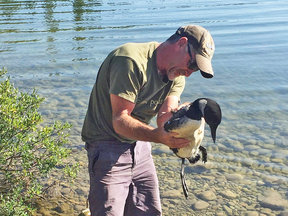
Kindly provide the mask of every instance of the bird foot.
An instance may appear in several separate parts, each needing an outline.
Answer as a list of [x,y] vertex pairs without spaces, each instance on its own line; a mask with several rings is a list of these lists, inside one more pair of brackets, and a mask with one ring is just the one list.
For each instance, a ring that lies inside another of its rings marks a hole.
[[202,156],[202,160],[205,164],[207,161],[207,152],[206,148],[202,147],[204,146],[199,146],[199,150],[201,151]]
[[194,164],[200,160],[200,155],[198,154],[194,157],[188,158],[189,162],[192,164]]

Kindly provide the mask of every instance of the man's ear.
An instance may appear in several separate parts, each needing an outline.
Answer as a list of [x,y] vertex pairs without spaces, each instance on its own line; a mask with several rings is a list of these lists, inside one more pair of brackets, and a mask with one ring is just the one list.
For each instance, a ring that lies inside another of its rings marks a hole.
[[185,46],[186,46],[186,45],[188,42],[188,38],[186,37],[181,37],[177,42],[180,47]]

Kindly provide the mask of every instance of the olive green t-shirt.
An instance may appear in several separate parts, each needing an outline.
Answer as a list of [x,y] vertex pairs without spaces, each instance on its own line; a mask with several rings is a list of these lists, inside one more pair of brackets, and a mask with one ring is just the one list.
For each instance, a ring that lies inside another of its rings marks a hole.
[[149,125],[150,120],[156,115],[165,99],[169,95],[176,95],[180,100],[180,96],[183,91],[185,84],[185,77],[179,77],[172,81],[167,80],[166,82],[161,79],[158,73],[156,65],[156,49],[159,44],[158,42],[150,42],[148,43],[128,43],[121,46],[111,52],[103,62],[98,72],[97,79],[90,96],[89,104],[82,130],[82,140],[85,142],[92,141],[117,140],[124,142],[131,143],[135,141],[124,137],[117,134],[113,128],[112,121],[112,111],[110,97],[110,93],[123,98],[135,104],[131,116]]

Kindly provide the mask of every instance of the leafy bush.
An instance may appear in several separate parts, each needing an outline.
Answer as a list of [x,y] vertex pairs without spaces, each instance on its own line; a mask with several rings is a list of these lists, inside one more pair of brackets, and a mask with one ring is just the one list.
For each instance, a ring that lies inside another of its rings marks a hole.
[[[67,123],[56,122],[51,126],[41,127],[42,118],[38,110],[40,105],[45,99],[40,97],[35,90],[30,94],[21,92],[11,84],[10,78],[5,75],[7,71],[4,67],[0,72],[0,171],[0,215],[31,215],[34,209],[31,204],[31,200],[36,196],[41,197],[41,194],[52,185],[41,185],[39,179],[47,176],[51,171],[61,167],[64,164],[63,159],[67,158],[71,151],[67,147],[69,133],[66,131],[73,126]],[[69,179],[76,178],[77,164],[72,166],[68,165],[59,171]]]

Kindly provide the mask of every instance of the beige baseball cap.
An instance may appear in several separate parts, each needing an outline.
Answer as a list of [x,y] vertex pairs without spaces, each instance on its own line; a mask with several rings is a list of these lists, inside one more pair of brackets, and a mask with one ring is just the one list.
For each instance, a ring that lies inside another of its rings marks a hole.
[[201,73],[203,77],[207,78],[211,78],[214,76],[214,72],[212,68],[212,64],[211,62],[215,49],[215,45],[212,37],[208,30],[200,26],[196,25],[189,25],[185,26],[179,27],[175,34],[179,34],[181,36],[186,37],[188,38],[188,42],[192,45],[196,53],[196,61]]

